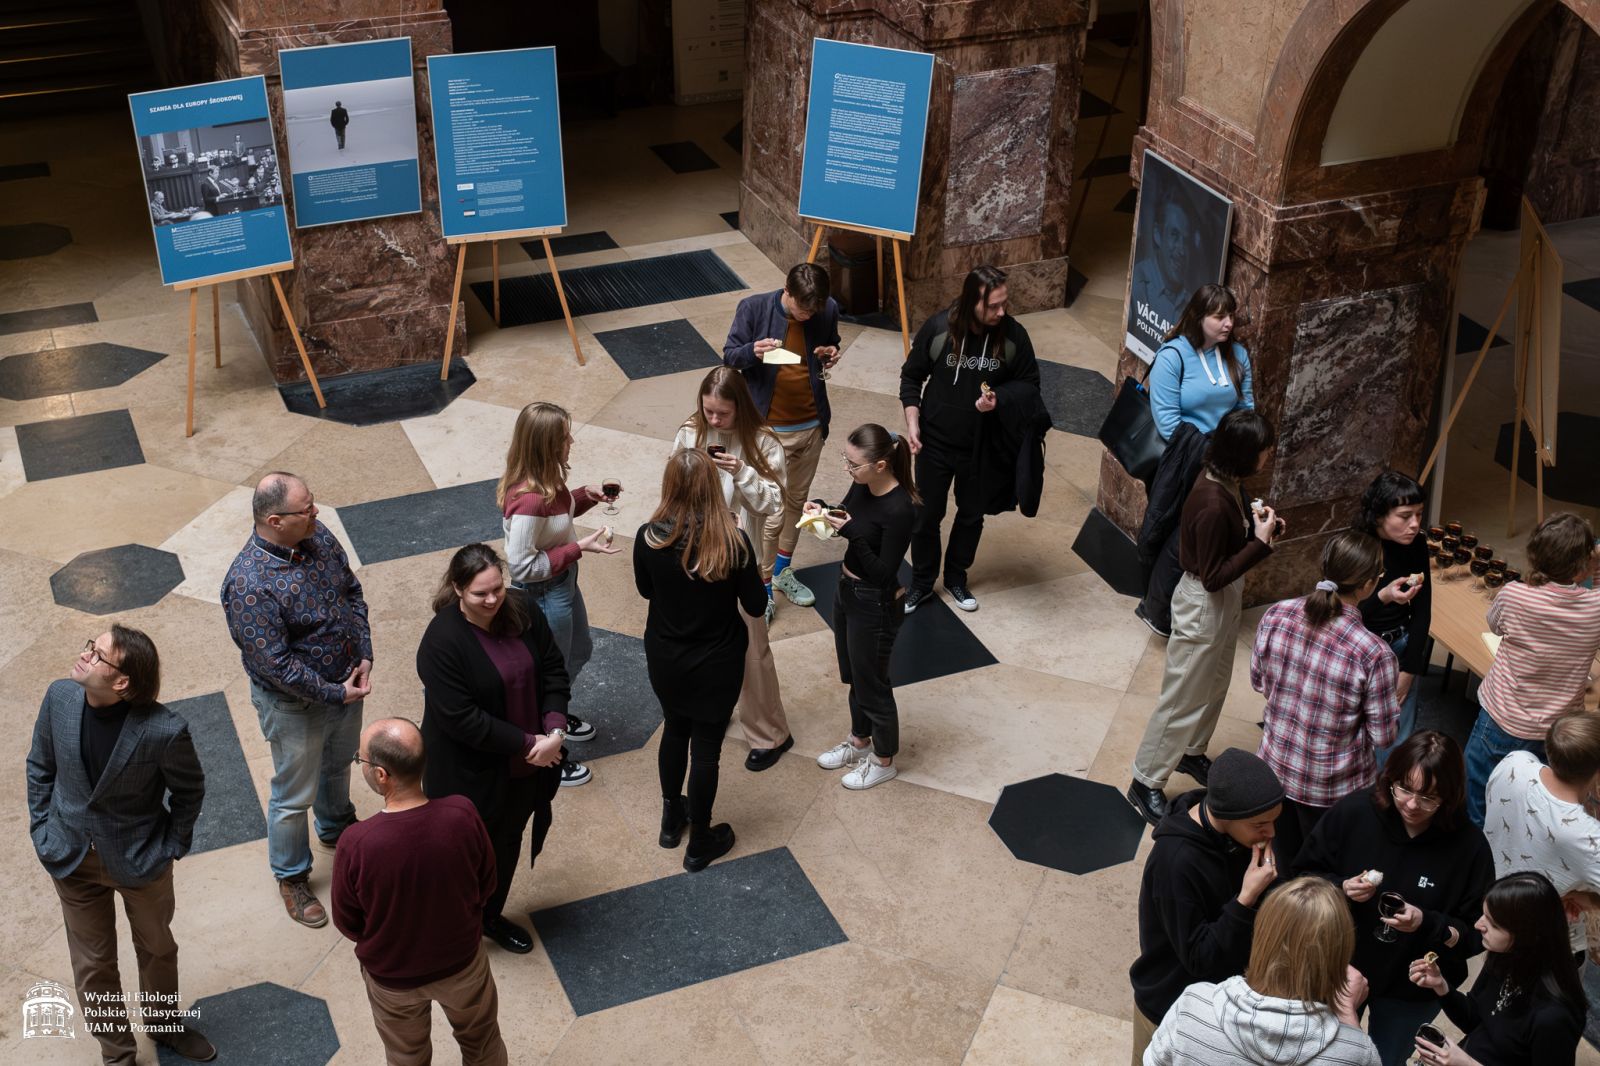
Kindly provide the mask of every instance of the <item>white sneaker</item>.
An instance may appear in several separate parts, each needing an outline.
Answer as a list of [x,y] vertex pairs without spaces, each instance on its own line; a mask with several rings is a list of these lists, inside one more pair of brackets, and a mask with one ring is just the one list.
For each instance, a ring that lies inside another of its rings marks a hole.
[[839,744],[818,756],[816,761],[819,766],[828,770],[837,770],[854,765],[863,758],[867,749],[857,747],[848,740]]
[[842,782],[845,788],[855,790],[864,790],[889,780],[897,776],[897,768],[893,765],[882,765],[874,757],[862,757],[854,768],[844,775]]

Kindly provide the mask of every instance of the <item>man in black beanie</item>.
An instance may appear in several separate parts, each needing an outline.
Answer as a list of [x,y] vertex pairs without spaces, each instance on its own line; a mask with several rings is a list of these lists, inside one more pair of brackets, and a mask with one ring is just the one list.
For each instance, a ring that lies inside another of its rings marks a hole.
[[1285,796],[1275,772],[1257,756],[1232,747],[1213,760],[1208,788],[1189,792],[1176,798],[1153,834],[1154,844],[1145,864],[1139,901],[1140,955],[1129,971],[1135,1005],[1133,1063],[1140,1064],[1155,1028],[1188,985],[1202,981],[1218,982],[1243,972],[1248,961],[1256,906],[1278,877],[1270,845]]

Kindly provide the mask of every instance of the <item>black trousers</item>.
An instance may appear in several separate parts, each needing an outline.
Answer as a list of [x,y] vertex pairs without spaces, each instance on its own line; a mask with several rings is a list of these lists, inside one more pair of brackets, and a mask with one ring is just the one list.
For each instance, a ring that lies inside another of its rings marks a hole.
[[343,149],[345,146],[345,127],[335,127],[335,130],[339,149]]
[[541,852],[552,823],[552,801],[561,784],[559,767],[542,767],[529,777],[509,779],[499,804],[494,809],[480,812],[493,847],[496,862],[497,882],[495,891],[483,908],[485,919],[499,917],[503,910],[516,869],[525,829],[531,818],[533,825],[530,845],[530,870]]
[[890,678],[890,663],[894,642],[905,617],[903,598],[895,594],[900,590],[886,591],[841,574],[833,611],[833,628],[841,681],[850,686],[848,699],[853,736],[872,739],[874,752],[883,759],[896,755],[899,744],[897,707]]
[[1279,868],[1286,870],[1292,867],[1301,849],[1317,824],[1329,809],[1307,805],[1285,798],[1283,808],[1275,824],[1274,852]]
[[940,573],[940,528],[947,510],[947,499],[954,482],[956,510],[943,560],[945,586],[966,585],[968,569],[974,561],[984,522],[984,513],[973,463],[969,453],[957,453],[926,443],[915,459],[914,474],[922,505],[911,539],[913,586],[919,589],[931,589]]
[[1171,632],[1171,603],[1173,594],[1183,572],[1179,560],[1179,531],[1175,526],[1149,570],[1146,593],[1143,602],[1146,617],[1163,632]]
[[685,792],[685,777],[687,772],[687,802],[689,822],[707,828],[711,823],[712,810],[718,788],[720,752],[731,714],[717,720],[703,721],[669,711],[664,711],[665,726],[658,751],[658,770],[663,798],[673,799]]

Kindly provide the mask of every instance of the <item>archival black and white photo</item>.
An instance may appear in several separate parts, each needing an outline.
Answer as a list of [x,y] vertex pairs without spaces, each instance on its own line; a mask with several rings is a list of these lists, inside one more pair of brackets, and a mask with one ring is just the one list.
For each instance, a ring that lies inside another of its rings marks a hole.
[[139,140],[146,195],[152,226],[163,226],[254,210],[283,203],[283,185],[271,126],[268,120],[256,120],[205,127],[196,127],[140,136]]
[[414,87],[411,76],[292,89],[284,91],[288,150],[293,171],[301,174],[418,158]]
[[1192,293],[1203,284],[1223,281],[1231,224],[1233,202],[1147,149],[1145,155],[1135,223],[1135,248],[1131,274],[1125,345],[1148,363],[1178,318]]

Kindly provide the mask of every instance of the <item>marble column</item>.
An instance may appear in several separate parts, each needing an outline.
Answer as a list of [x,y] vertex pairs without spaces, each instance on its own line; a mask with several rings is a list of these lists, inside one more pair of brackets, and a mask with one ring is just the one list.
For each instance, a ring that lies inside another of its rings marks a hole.
[[[397,366],[440,359],[444,350],[455,258],[440,234],[425,57],[452,51],[451,23],[441,0],[171,0],[162,6],[173,69],[165,73],[172,83],[264,74],[281,154],[288,154],[283,139],[283,101],[277,54],[280,49],[410,36],[415,72],[417,125],[423,208],[421,213],[293,231],[295,269],[280,276],[318,376]],[[239,299],[280,383],[304,378],[298,355],[268,279],[239,282]],[[464,352],[465,314],[457,322],[457,352]]]
[[[936,57],[917,226],[905,264],[907,305],[912,327],[953,300],[966,273],[981,263],[997,263],[1009,272],[1012,310],[1022,312],[1061,306],[1067,281],[1066,232],[1087,13],[1085,0],[1013,0],[990,3],[943,0],[750,0],[749,7],[740,220],[745,235],[779,265],[800,262],[807,252],[812,230],[797,216],[812,38],[822,37],[933,53]],[[892,279],[886,287],[889,301],[895,299]]]

